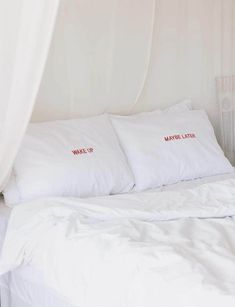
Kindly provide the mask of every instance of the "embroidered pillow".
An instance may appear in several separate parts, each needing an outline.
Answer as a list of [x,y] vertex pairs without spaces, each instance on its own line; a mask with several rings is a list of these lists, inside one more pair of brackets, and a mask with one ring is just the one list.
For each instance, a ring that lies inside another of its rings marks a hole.
[[154,113],[150,116],[132,117],[112,117],[112,121],[123,148],[126,154],[133,173],[135,178],[136,190],[143,190],[171,184],[181,181],[186,180],[226,173],[233,172],[233,168],[229,162],[225,157],[217,142],[213,129],[205,112],[203,111],[186,111],[180,112],[170,112]]
[[12,177],[4,192],[5,199],[8,204],[15,204],[24,201],[42,197],[54,196],[85,197],[113,194],[127,192],[134,186],[133,177],[128,165],[126,158],[119,145],[118,140],[109,119],[107,115],[103,115],[98,117],[83,119],[30,124],[14,164]]

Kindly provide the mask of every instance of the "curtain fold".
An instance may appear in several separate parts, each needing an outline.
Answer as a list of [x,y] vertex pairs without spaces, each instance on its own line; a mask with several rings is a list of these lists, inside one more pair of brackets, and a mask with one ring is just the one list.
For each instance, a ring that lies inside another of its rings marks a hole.
[[31,115],[42,77],[48,53],[59,4],[59,0],[42,0],[38,1],[26,0],[1,0],[0,3],[0,191],[2,189],[10,171],[10,170]]
[[227,156],[233,165],[235,165],[235,140],[234,142],[235,134],[235,63],[234,59],[235,55],[235,4],[234,0],[221,0],[221,74],[217,76],[216,80],[217,98],[219,108],[220,118],[220,132],[221,144],[226,156]]

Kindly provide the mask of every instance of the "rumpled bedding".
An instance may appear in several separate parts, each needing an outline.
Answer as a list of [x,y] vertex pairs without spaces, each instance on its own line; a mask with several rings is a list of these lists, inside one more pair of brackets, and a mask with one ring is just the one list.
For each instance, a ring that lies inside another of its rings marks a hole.
[[235,179],[215,183],[205,184],[193,189],[166,192],[144,193],[87,199],[55,198],[37,200],[15,207],[12,211],[0,260],[0,273],[3,274],[20,267],[29,265],[42,272],[45,284],[52,288],[72,306],[84,307],[178,307],[235,306]]

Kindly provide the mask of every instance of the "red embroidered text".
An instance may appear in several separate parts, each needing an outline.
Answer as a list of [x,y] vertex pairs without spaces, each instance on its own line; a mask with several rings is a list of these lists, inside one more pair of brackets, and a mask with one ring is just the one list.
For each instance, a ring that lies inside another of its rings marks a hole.
[[75,155],[79,155],[93,153],[94,151],[94,149],[92,148],[83,148],[79,149],[76,149],[72,150],[72,153]]
[[185,139],[196,138],[196,135],[193,133],[190,133],[186,134],[180,134],[164,137],[165,142],[166,141],[172,141]]

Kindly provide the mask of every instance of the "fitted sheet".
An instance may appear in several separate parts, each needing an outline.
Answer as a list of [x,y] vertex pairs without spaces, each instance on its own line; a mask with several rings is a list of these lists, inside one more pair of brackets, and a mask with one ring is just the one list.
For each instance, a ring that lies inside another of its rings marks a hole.
[[[2,302],[4,302],[3,307],[40,307],[44,306],[49,307],[73,307],[59,298],[55,292],[44,285],[43,278],[40,272],[29,266],[18,269],[4,276],[1,281],[2,293]],[[235,180],[235,173],[227,175],[217,176],[179,183],[174,185],[148,191],[145,193],[152,193],[158,191],[168,191],[186,189],[195,187],[205,183],[209,183],[234,178]],[[3,239],[7,224],[10,212],[10,209],[5,206],[3,200],[0,201],[0,231],[1,229],[0,237]]]

